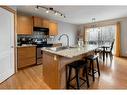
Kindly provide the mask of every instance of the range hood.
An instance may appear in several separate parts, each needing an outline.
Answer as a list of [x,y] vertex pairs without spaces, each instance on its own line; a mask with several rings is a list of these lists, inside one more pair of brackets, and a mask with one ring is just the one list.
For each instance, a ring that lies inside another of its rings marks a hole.
[[44,34],[48,35],[49,33],[49,28],[45,28],[37,27],[33,27],[33,30],[36,31],[40,32],[44,32]]

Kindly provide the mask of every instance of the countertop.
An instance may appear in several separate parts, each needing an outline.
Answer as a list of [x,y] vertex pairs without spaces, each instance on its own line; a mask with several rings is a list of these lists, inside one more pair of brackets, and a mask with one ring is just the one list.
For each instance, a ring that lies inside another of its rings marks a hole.
[[96,45],[86,45],[82,47],[77,47],[65,49],[58,51],[51,50],[47,48],[42,48],[42,50],[56,55],[63,56],[64,57],[71,58],[84,54],[94,50],[98,48],[98,46]]
[[38,45],[24,45],[20,46],[16,46],[19,48],[24,47],[36,47]]

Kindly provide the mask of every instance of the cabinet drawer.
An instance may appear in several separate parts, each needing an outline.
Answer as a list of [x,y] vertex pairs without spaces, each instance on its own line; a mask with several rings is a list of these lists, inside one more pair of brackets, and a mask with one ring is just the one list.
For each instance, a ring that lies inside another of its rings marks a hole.
[[26,59],[17,59],[19,60],[18,63],[18,68],[20,68],[32,65],[36,64],[36,58],[28,58]]
[[36,54],[30,55],[27,53],[25,54],[18,54],[18,59],[21,59],[32,58],[36,57]]
[[26,57],[24,58],[36,57],[36,47],[24,47],[22,48],[18,48],[18,57]]

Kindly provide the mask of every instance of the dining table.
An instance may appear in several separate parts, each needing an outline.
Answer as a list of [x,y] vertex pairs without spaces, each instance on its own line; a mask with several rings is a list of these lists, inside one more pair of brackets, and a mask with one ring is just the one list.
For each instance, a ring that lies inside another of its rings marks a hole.
[[102,48],[103,59],[103,63],[105,60],[105,50],[106,50],[111,47],[109,44],[104,44],[98,47],[101,48]]

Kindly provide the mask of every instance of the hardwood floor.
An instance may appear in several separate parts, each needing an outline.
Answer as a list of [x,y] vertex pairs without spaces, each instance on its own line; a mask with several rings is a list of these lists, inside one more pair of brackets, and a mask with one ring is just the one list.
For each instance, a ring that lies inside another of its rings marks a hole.
[[51,89],[44,83],[42,75],[42,65],[40,65],[31,67],[21,70],[20,70],[14,75],[8,79],[4,82],[0,84],[0,89]]
[[123,58],[119,58],[115,57],[112,61],[112,62],[109,60],[103,64],[101,61],[100,68],[101,74],[100,78],[96,78],[95,82],[92,82],[90,88],[93,89],[127,89],[127,59]]
[[[90,82],[90,88],[88,89],[127,89],[127,59],[125,58],[119,58],[115,57],[114,59],[113,57],[112,63],[108,58],[104,64],[100,59],[100,66],[101,74],[99,78],[97,78],[98,75],[96,75],[96,76],[95,82],[91,81]],[[2,83],[0,85],[0,89],[51,89],[44,83],[42,73],[42,65],[40,65],[31,67],[21,70],[20,70],[14,75]],[[83,89],[86,88],[85,86],[81,88]],[[92,78],[90,77],[89,77],[90,79]]]

